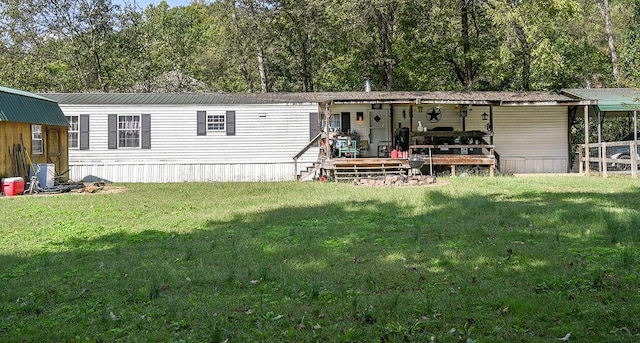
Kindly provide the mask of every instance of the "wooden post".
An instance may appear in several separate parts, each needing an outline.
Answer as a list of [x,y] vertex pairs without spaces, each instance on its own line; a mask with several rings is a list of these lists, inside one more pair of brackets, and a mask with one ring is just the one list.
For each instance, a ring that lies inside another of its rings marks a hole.
[[492,155],[494,159],[494,164],[490,165],[490,177],[494,177],[495,167],[495,155],[494,148],[490,148],[489,151],[491,156]]
[[[415,144],[413,132],[413,128],[414,116],[413,104],[410,104],[409,107],[410,127],[409,125],[409,144],[411,144],[411,142],[414,142]],[[412,151],[410,148],[409,151],[410,155],[412,152]],[[407,157],[410,158],[410,156]]]
[[585,175],[589,176],[590,174],[590,159],[589,146],[588,148],[589,142],[589,106],[585,104],[584,109],[584,133],[585,155],[585,171],[586,169]]
[[638,140],[637,133],[637,110],[634,110],[634,115],[633,119],[634,123],[634,140],[632,145],[632,149],[630,151],[630,155],[632,164],[631,167],[632,173],[631,173],[633,178],[637,178],[637,163],[636,159],[637,151],[637,138]]
[[633,178],[637,178],[637,156],[636,158],[637,150],[637,143],[635,140],[630,143],[630,158],[631,166],[630,164],[631,171],[631,175]]
[[330,160],[331,159],[331,155],[330,136],[330,125],[331,115],[330,110],[328,102],[325,106],[325,147],[326,159]]
[[584,154],[583,156],[584,146],[582,145],[578,145],[578,160],[579,170],[579,174],[583,174],[584,172],[584,164],[583,166],[584,160],[583,162]]
[[598,114],[597,118],[598,122],[597,124],[598,144],[598,160],[599,170],[602,174],[603,172],[603,177],[607,177],[606,168],[607,170],[606,164],[603,159],[604,159],[605,155],[604,147],[602,145],[602,122],[601,111],[597,109],[597,114]]
[[494,143],[494,137],[493,132],[494,134],[494,121],[493,108],[492,104],[489,108],[489,124],[491,129],[490,132],[491,134],[489,140],[490,138],[490,144],[493,145]]
[[608,177],[608,169],[606,160],[606,156],[604,155],[604,151],[606,151],[606,149],[601,142],[598,149],[600,153],[599,163],[601,172],[602,172],[602,177]]

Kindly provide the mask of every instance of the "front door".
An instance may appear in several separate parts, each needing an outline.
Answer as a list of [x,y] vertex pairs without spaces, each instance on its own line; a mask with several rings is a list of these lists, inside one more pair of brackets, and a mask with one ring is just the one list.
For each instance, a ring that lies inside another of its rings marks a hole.
[[[389,157],[388,153],[391,149],[391,145],[389,131],[390,119],[388,110],[382,109],[378,110],[369,110],[370,131],[369,136],[370,146],[374,149],[373,153],[379,157]],[[384,152],[386,148],[386,153]]]

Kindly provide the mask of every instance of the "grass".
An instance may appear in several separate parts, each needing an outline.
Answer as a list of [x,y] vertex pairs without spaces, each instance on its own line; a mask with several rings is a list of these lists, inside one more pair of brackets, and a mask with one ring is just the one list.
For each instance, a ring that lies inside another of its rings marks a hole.
[[0,198],[2,213],[0,231],[0,342],[122,341],[205,342],[289,341],[357,342],[424,341],[447,342],[550,342],[571,334],[570,342],[634,342],[640,340],[640,181],[627,178],[534,177],[528,178],[472,178],[440,179],[435,187],[359,188],[346,184],[286,183],[130,184],[124,193]]

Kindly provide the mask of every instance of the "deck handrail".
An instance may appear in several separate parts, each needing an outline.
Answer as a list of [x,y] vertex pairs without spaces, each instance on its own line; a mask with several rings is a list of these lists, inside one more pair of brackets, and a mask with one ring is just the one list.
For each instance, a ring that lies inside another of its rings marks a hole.
[[[605,178],[609,173],[614,171],[608,171],[608,163],[612,163],[629,165],[632,177],[637,177],[637,171],[638,167],[637,154],[630,153],[633,151],[637,151],[637,146],[636,141],[631,140],[627,141],[622,141],[606,142],[583,144],[577,144],[578,150],[579,173],[584,173],[589,174],[591,162],[598,163],[600,171]],[[615,146],[629,146],[629,159],[613,159],[607,156],[605,152],[607,147],[613,147]],[[597,156],[591,156],[590,151],[588,151],[593,148],[598,148],[598,152]]]
[[294,178],[296,178],[298,174],[298,159],[305,153],[321,138],[322,134],[322,132],[320,132],[303,147],[297,154],[293,156],[294,164]]
[[425,144],[421,144],[419,145],[410,145],[409,148],[411,149],[415,149],[438,148],[476,148],[495,149],[495,145],[490,145],[468,144],[441,144],[437,145],[435,144],[431,144],[423,145]]

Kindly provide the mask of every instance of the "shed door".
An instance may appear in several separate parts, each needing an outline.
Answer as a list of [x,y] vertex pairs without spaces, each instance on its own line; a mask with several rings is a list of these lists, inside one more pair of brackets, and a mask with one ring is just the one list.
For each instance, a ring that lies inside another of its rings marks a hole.
[[60,129],[56,128],[47,128],[46,132],[47,136],[46,153],[46,159],[50,162],[55,164],[55,171],[61,171],[61,144]]
[[388,110],[380,109],[382,110],[373,110],[369,111],[370,132],[369,137],[369,143],[372,148],[376,150],[373,151],[378,155],[379,147],[384,145],[391,146],[389,131],[390,119],[389,115]]

